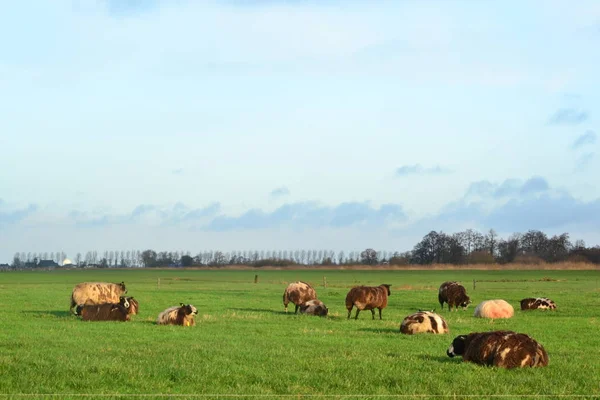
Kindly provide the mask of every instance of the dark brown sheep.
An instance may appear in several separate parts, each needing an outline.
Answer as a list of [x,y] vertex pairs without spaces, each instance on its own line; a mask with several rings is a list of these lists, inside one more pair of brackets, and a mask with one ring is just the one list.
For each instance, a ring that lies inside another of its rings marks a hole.
[[555,302],[547,298],[526,298],[520,301],[521,310],[527,310],[542,309],[544,310],[549,309],[554,310],[557,308]]
[[388,298],[391,294],[389,284],[383,284],[377,287],[365,286],[361,286],[353,287],[347,294],[345,302],[348,313],[348,320],[351,315],[352,308],[356,306],[356,312],[355,319],[357,319],[360,311],[365,310],[371,310],[372,314],[372,319],[375,319],[375,308],[379,309],[379,316],[382,320],[382,309],[386,307],[388,302]]
[[447,354],[450,358],[460,354],[465,362],[466,361],[488,366],[494,366],[506,368],[525,367],[540,367],[548,365],[548,356],[543,346],[528,335],[511,331],[493,331],[487,332],[473,333],[456,337],[447,351]]
[[442,309],[443,309],[443,304],[447,302],[450,312],[453,306],[456,310],[460,306],[464,311],[471,302],[469,297],[466,293],[466,289],[462,285],[457,282],[453,281],[443,282],[440,287],[438,293],[438,299]]
[[297,281],[299,282],[290,283],[287,287],[283,295],[283,303],[285,308],[285,312],[289,311],[288,310],[288,305],[291,301],[295,306],[295,313],[297,313],[300,305],[310,300],[313,300],[317,298],[316,292],[312,286],[305,282]]
[[84,282],[76,285],[73,289],[70,304],[70,311],[72,312],[74,307],[78,305],[86,305],[110,303],[119,303],[119,297],[127,293],[126,287],[124,282],[118,283],[92,282]]
[[157,319],[157,324],[162,325],[170,325],[191,326],[195,326],[195,316],[198,313],[197,308],[190,304],[186,305],[184,303],[180,303],[180,306],[174,306],[167,309],[160,313]]
[[129,313],[130,303],[123,297],[121,297],[121,301],[118,303],[90,304],[77,307],[77,311],[81,316],[83,321],[130,321],[130,311]]
[[139,304],[138,300],[133,297],[125,297],[125,298],[129,303],[129,313],[133,315],[137,315],[139,312]]

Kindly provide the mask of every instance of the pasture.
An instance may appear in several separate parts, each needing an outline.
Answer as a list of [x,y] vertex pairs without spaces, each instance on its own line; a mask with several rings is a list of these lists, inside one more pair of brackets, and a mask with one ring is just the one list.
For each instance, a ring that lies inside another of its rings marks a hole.
[[[600,397],[600,271],[409,271],[387,270],[108,270],[59,270],[43,272],[13,272],[0,274],[0,399],[34,393],[35,398],[81,398],[74,394],[120,398],[135,394],[157,399],[166,394],[181,398],[473,398],[482,399],[502,395],[511,398],[558,397],[568,395]],[[550,360],[549,367],[508,370],[463,363],[461,358],[448,358],[445,353],[454,336],[471,332],[507,329],[529,334],[546,348]],[[68,313],[70,295],[74,285],[83,281],[126,282],[128,294],[139,300],[140,312],[129,322],[84,322]],[[358,320],[348,320],[344,300],[349,288],[357,284],[378,285],[382,283],[392,284],[388,307],[383,310],[383,320],[372,320],[370,311],[362,311]],[[298,279],[311,283],[329,310],[329,317],[321,318],[283,312],[282,295],[287,284]],[[420,309],[434,309],[448,321],[450,335],[403,335],[398,332],[402,318]],[[441,310],[436,296],[439,285],[447,280],[461,280],[473,302],[466,311],[450,312]],[[199,310],[196,327],[156,326],[157,313],[181,302],[194,304]],[[515,307],[515,317],[507,320],[474,319],[473,310],[481,300],[503,298]],[[519,299],[546,295],[557,302],[558,311],[520,311]]]

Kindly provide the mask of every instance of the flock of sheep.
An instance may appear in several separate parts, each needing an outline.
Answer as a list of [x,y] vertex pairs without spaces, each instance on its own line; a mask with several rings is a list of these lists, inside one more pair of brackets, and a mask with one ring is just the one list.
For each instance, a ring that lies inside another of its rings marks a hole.
[[[128,292],[124,283],[85,282],[76,285],[72,292],[70,306],[70,312],[75,307],[75,314],[81,316],[82,320],[87,321],[130,321],[130,315],[138,314],[139,309],[139,302],[133,297],[128,297],[122,296]],[[170,325],[195,326],[195,316],[198,312],[194,305],[180,303],[180,305],[167,308],[159,314],[156,322],[160,325]]]
[[[474,332],[456,337],[446,352],[449,357],[461,355],[464,361],[507,368],[522,367],[539,367],[548,365],[548,356],[543,346],[528,335],[511,331]],[[80,316],[85,321],[129,321],[131,316],[139,312],[139,302],[132,297],[124,297],[127,291],[124,283],[85,282],[75,285],[71,296],[70,311]],[[353,308],[356,308],[355,320],[361,311],[370,310],[375,320],[375,309],[379,310],[379,318],[382,319],[382,309],[387,308],[390,285],[384,284],[377,286],[358,286],[351,288],[346,297],[345,304],[350,319]],[[317,297],[315,289],[308,283],[299,281],[288,285],[283,295],[283,304],[287,313],[289,303],[295,304],[295,312],[311,315],[324,316],[328,315],[328,309]],[[404,334],[415,334],[422,333],[445,334],[449,333],[448,324],[442,316],[431,311],[419,311],[404,318],[399,331]],[[158,315],[156,323],[162,325],[194,326],[198,311],[193,305],[180,303],[180,305],[167,308]],[[438,300],[442,308],[445,302],[450,310],[460,307],[464,310],[471,302],[465,288],[457,282],[443,282],[438,291]],[[490,318],[511,318],[514,314],[513,307],[505,301],[500,299],[483,301],[475,309],[475,317]],[[556,309],[556,305],[552,300],[545,298],[527,298],[520,301],[521,310],[544,309]]]
[[[526,334],[509,331],[493,331],[491,332],[478,332],[456,337],[446,352],[449,357],[461,355],[464,361],[507,368],[522,367],[539,367],[548,365],[548,356],[543,346]],[[353,308],[356,307],[355,320],[361,311],[370,310],[375,320],[375,309],[379,310],[379,318],[382,319],[382,309],[387,307],[390,285],[384,284],[377,286],[355,286],[346,295],[345,303],[349,320]],[[295,282],[288,285],[282,297],[286,313],[289,302],[295,303],[296,312],[322,316],[327,315],[328,309],[317,297],[314,289],[306,282]],[[449,334],[448,324],[442,316],[431,311],[419,311],[404,318],[400,326],[400,332],[404,334],[432,333],[437,334]],[[471,302],[464,286],[455,281],[443,282],[438,291],[438,300],[442,309],[445,302],[450,310],[460,308],[465,309]],[[514,314],[514,308],[507,302],[500,299],[483,301],[476,307],[474,315],[481,318],[511,318]],[[556,304],[548,298],[527,298],[520,301],[521,310],[546,309],[556,309]]]

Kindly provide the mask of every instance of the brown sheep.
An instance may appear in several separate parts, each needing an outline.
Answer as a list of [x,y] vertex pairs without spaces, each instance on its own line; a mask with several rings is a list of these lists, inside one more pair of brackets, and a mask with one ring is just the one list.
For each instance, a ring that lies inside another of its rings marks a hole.
[[125,297],[125,299],[129,302],[130,306],[129,309],[129,313],[133,315],[137,315],[139,312],[139,302],[133,297]]
[[543,346],[528,335],[511,331],[493,331],[491,332],[473,333],[456,337],[447,351],[448,356],[462,355],[463,360],[487,366],[494,366],[506,368],[525,367],[540,367],[548,365],[548,355]]
[[122,296],[119,303],[89,304],[77,307],[78,314],[81,315],[83,321],[130,321],[130,303]]
[[162,325],[170,325],[191,326],[195,326],[195,321],[194,317],[198,314],[197,308],[190,304],[186,305],[184,303],[180,303],[180,306],[174,306],[167,309],[160,313],[157,319],[157,324]]
[[360,311],[363,310],[371,310],[372,314],[372,319],[375,319],[375,307],[379,310],[380,321],[382,318],[382,309],[386,307],[388,302],[388,298],[391,294],[389,284],[383,284],[377,287],[365,286],[361,286],[353,287],[347,294],[345,302],[348,313],[348,319],[350,318],[352,309],[355,305],[356,309],[355,319],[357,319]]
[[309,315],[326,316],[328,313],[328,309],[323,303],[323,302],[317,299],[307,301],[299,306],[300,310],[300,313]]
[[[131,315],[137,315],[139,311],[139,302],[133,297],[125,297],[121,296],[119,299],[119,304],[124,305],[127,309],[128,313]],[[89,302],[84,305],[78,305],[75,310],[76,315],[81,316],[81,313],[84,306],[88,306],[90,307],[95,306],[99,306]],[[117,304],[115,303],[103,303],[106,304]]]
[[288,305],[291,301],[295,306],[295,313],[297,313],[300,305],[310,300],[313,300],[317,298],[316,292],[312,286],[305,282],[297,281],[299,282],[290,283],[287,287],[283,295],[283,302],[285,309],[286,314],[288,310]]
[[430,333],[439,334],[444,334],[449,333],[447,322],[439,315],[434,313],[433,311],[421,311],[405,317],[400,327],[400,332],[404,334]]
[[555,302],[547,298],[526,298],[520,301],[521,310],[527,310],[540,309],[544,310],[549,309],[554,310],[557,308]]
[[464,311],[471,302],[469,297],[466,293],[466,289],[462,285],[457,282],[453,281],[443,282],[440,287],[438,293],[438,299],[442,309],[443,309],[443,304],[447,303],[450,311],[452,311],[453,305],[457,311],[459,305]]
[[119,303],[119,297],[127,293],[126,287],[124,282],[118,283],[90,282],[76,284],[72,292],[70,307],[70,311],[73,312],[73,308],[78,305],[85,305],[109,303]]

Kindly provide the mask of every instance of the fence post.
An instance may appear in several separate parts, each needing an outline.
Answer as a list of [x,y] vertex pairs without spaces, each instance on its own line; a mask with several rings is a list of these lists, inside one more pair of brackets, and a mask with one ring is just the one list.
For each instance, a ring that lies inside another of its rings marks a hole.
[[160,278],[157,278],[157,288],[160,289]]
[[258,274],[256,274],[254,278],[254,282],[255,284],[258,283]]
[[473,290],[475,290],[476,286],[476,282],[474,278],[473,283]]
[[323,276],[323,285],[326,289],[327,287],[327,283],[326,276]]

